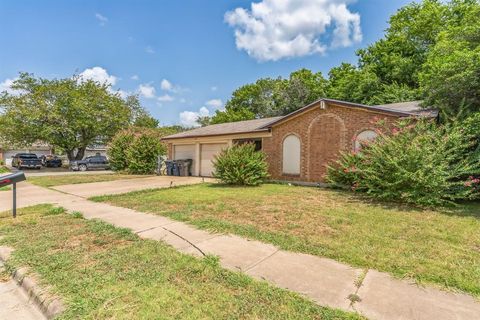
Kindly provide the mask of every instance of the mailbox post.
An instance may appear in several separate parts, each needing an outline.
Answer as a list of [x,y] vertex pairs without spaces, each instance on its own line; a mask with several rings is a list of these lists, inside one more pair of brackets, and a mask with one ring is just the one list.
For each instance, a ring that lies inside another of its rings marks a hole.
[[16,184],[19,182],[27,180],[24,174],[22,171],[18,172],[0,177],[0,187],[9,186],[7,185],[12,185],[13,197],[13,209],[12,207],[13,218],[16,218],[16,209],[17,205],[16,200]]

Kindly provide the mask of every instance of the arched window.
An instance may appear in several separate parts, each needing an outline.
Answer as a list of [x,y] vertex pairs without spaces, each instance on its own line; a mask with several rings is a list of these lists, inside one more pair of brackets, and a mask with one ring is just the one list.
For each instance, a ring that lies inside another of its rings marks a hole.
[[284,174],[300,174],[300,144],[301,146],[300,140],[297,136],[293,135],[289,135],[284,139],[283,144],[283,168],[282,170]]
[[361,132],[357,135],[357,136],[354,143],[354,151],[358,151],[361,149],[362,145],[362,143],[374,141],[378,135],[375,131],[371,130],[366,130]]

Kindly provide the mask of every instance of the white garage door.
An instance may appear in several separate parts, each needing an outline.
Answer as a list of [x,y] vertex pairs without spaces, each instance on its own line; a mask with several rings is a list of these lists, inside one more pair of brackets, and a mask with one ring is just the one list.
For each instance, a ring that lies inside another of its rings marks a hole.
[[195,158],[195,145],[174,145],[174,160],[188,159],[192,159],[193,160],[191,170],[193,174],[194,172],[196,159]]
[[203,176],[212,176],[213,170],[214,170],[213,166],[213,162],[215,155],[219,154],[221,150],[227,147],[227,144],[202,144],[201,147],[201,158],[200,175]]

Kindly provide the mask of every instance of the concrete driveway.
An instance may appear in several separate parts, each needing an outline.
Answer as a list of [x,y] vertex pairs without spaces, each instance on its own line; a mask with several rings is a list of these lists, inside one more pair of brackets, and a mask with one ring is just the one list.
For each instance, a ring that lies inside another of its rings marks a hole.
[[65,193],[85,198],[96,196],[105,195],[118,194],[148,189],[162,188],[200,183],[204,181],[213,181],[213,179],[207,179],[196,177],[183,177],[161,176],[154,177],[149,177],[145,178],[120,180],[101,182],[78,184],[66,185],[53,187],[52,189]]
[[[57,203],[78,200],[78,197],[85,198],[102,195],[113,194],[118,194],[142,190],[158,188],[167,188],[173,186],[177,186],[201,183],[201,182],[214,181],[214,179],[191,177],[158,176],[145,178],[118,180],[112,181],[79,184],[56,186],[54,190],[36,186],[28,183],[28,181],[17,184],[17,205],[19,208],[44,203]],[[12,209],[12,191],[0,191],[0,212]]]

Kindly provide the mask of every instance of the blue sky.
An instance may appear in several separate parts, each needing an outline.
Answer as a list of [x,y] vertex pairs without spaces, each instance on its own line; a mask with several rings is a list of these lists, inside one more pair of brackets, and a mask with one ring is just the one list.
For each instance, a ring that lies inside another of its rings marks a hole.
[[344,61],[356,62],[355,51],[380,38],[391,14],[410,1],[398,0],[256,0],[252,9],[252,1],[198,0],[171,1],[81,0],[56,1],[50,0],[0,0],[0,89],[5,89],[21,70],[43,77],[67,77],[75,73],[112,83],[115,90],[121,90],[122,94],[139,93],[143,105],[163,124],[192,124],[196,115],[212,113],[223,105],[235,88],[263,77],[287,76],[291,72],[301,68],[307,68],[327,74],[329,69]]

